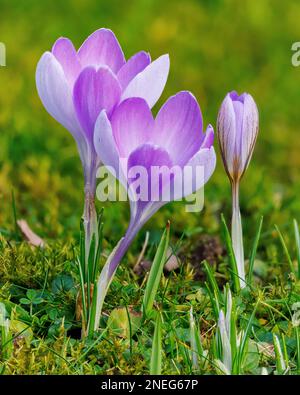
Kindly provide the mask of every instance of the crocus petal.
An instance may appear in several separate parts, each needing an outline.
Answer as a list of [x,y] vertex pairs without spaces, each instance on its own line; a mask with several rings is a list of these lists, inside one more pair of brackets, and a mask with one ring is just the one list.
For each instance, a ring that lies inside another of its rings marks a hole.
[[163,55],[151,63],[141,72],[134,77],[128,85],[123,94],[121,100],[124,100],[130,97],[139,97],[144,98],[147,102],[151,109],[155,104],[161,95],[166,83],[169,71],[169,66],[170,64],[168,55]]
[[209,148],[213,145],[214,137],[214,131],[212,125],[209,124],[206,130],[204,139],[202,143],[201,148]]
[[[165,167],[169,168],[172,167],[172,162],[167,151],[160,147],[150,144],[143,144],[129,155],[127,167],[128,172],[127,174],[129,189],[129,196],[131,203],[132,218],[139,218],[139,221],[143,223],[156,211],[165,203],[158,199],[162,196],[164,186],[166,188],[166,184],[162,178],[154,176],[152,172],[154,167],[160,168]],[[135,188],[137,184],[140,185],[137,197],[137,194]],[[153,201],[152,196],[154,194],[159,198],[155,201]]]
[[213,173],[215,169],[216,163],[216,155],[213,146],[209,148],[200,149],[187,163],[184,167],[181,174],[175,175],[173,183],[173,193],[172,200],[178,200],[184,198],[202,188],[209,179]]
[[138,98],[132,98],[124,101],[116,108],[112,115],[111,121],[113,129],[113,132],[118,149],[121,158],[128,158],[131,152],[136,149],[140,145],[149,141],[154,124],[154,120],[151,112],[145,100]]
[[108,118],[105,110],[102,110],[97,119],[95,124],[94,135],[94,144],[95,150],[101,161],[108,169],[112,168],[114,174],[125,187],[126,185],[126,179],[123,173],[120,174],[120,165],[119,154],[116,145],[112,130],[111,124]]
[[69,39],[61,37],[54,44],[52,48],[52,52],[53,54],[61,65],[64,71],[66,79],[72,87],[81,70],[81,66],[78,57],[77,53],[72,43]]
[[198,151],[204,138],[204,134],[202,132],[202,115],[198,104],[192,93],[183,91],[170,98],[163,106],[156,117],[155,124],[155,128],[152,137],[154,143],[163,147],[170,153],[172,160],[174,164],[183,165]]
[[125,58],[119,43],[115,35],[111,30],[102,28],[96,31],[89,36],[84,42],[78,51],[78,55],[80,60],[83,67],[89,66],[93,66],[97,67],[101,66],[106,65],[116,74],[125,63]]
[[232,103],[235,115],[235,129],[236,133],[235,138],[235,154],[237,158],[240,158],[241,151],[241,147],[243,139],[242,129],[244,114],[244,105],[241,101],[237,100],[236,100],[232,102]]
[[259,117],[257,107],[251,95],[247,94],[244,100],[244,116],[242,126],[242,131],[241,154],[241,161],[243,166],[246,170],[252,155],[257,136],[258,132]]
[[80,74],[74,85],[73,98],[75,110],[80,123],[91,142],[93,134],[95,122],[100,112],[104,109],[106,109],[108,116],[120,99],[121,88],[116,77],[108,67],[100,67],[97,71],[92,67],[86,67]]
[[45,52],[41,58],[37,66],[36,75],[36,80],[37,90],[42,102],[48,113],[68,130],[71,132],[77,143],[80,155],[82,160],[86,154],[87,147],[85,138],[79,123],[78,123],[73,104],[71,91],[64,74],[63,68],[51,52]]
[[234,160],[235,156],[235,150],[236,128],[236,123],[235,114],[230,94],[227,94],[225,98],[222,103],[218,116],[217,125],[218,123],[218,136],[221,152],[223,159],[224,164],[229,174],[233,173]]
[[118,78],[120,83],[123,90],[127,87],[129,83],[136,75],[142,71],[151,63],[151,59],[149,54],[143,51],[141,51],[132,56],[122,67],[119,71],[117,75]]

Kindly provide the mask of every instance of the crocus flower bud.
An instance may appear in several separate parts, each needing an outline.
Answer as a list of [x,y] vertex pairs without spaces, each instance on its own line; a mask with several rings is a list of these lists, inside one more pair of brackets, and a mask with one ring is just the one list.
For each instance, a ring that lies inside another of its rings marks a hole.
[[238,95],[234,90],[226,95],[219,111],[217,125],[219,143],[224,166],[228,175],[232,181],[239,181],[247,168],[251,158],[257,137],[259,121],[257,107],[251,95],[246,93]]

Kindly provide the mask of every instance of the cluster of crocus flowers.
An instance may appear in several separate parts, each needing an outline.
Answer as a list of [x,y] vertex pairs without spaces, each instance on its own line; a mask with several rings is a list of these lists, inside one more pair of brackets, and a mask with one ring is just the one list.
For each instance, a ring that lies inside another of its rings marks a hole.
[[257,107],[251,95],[246,93],[239,95],[233,91],[226,96],[222,104],[218,115],[217,126],[219,143],[224,166],[230,180],[232,188],[232,243],[238,270],[238,274],[240,281],[240,285],[242,288],[246,286],[242,227],[239,203],[239,189],[240,181],[248,166],[253,152],[258,132],[259,120]]
[[169,55],[164,55],[152,62],[149,54],[143,51],[137,53],[126,61],[122,50],[113,32],[107,29],[99,29],[89,36],[77,51],[70,40],[66,38],[59,38],[54,44],[51,51],[43,54],[38,64],[36,72],[36,82],[39,95],[47,111],[72,134],[77,144],[84,172],[85,205],[83,218],[86,231],[86,251],[88,252],[93,233],[97,237],[97,220],[94,202],[96,186],[96,176],[97,170],[101,163],[101,159],[95,151],[93,142],[95,125],[98,117],[102,110],[106,111],[106,115],[110,118],[116,108],[126,99],[132,97],[141,97],[152,107],[160,97],[166,83],[169,70]]
[[[120,241],[109,257],[99,277],[97,284],[97,299],[96,318],[93,325],[94,329],[98,328],[102,305],[107,289],[122,258],[139,229],[160,207],[168,201],[180,199],[202,187],[214,171],[216,160],[213,144],[214,134],[211,125],[203,134],[203,123],[200,108],[194,96],[188,92],[181,92],[167,100],[154,120],[151,110],[163,91],[169,71],[169,58],[166,54],[151,63],[149,54],[140,51],[127,61],[116,38],[110,30],[100,29],[87,38],[77,52],[70,40],[63,38],[58,39],[50,52],[44,53],[37,66],[36,81],[39,95],[47,111],[72,134],[77,144],[84,171],[85,197],[84,217],[86,249],[86,262],[88,266],[89,250],[93,238],[97,239],[97,222],[94,204],[97,170],[101,164],[113,168],[117,178],[127,189],[130,201],[131,219],[126,235]],[[158,198],[153,199],[150,193],[142,199],[138,198],[133,187],[134,181],[128,173],[136,166],[142,166],[146,172],[147,184],[151,187],[153,183],[151,168],[156,167],[166,167],[172,174],[167,181],[159,179],[156,186]],[[188,178],[188,188],[183,188],[182,172],[173,171],[174,168],[181,170],[187,166],[191,168]],[[197,177],[196,167],[203,168],[203,177]],[[167,188],[170,192],[165,200],[165,193]]]

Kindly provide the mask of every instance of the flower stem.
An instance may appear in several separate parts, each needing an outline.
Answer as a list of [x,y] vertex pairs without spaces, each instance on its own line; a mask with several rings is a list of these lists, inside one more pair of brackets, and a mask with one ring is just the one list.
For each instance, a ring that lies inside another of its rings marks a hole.
[[239,181],[232,181],[232,217],[231,230],[232,244],[237,264],[238,274],[241,288],[244,288],[246,286],[245,279],[244,255],[242,226],[240,210],[239,205]]
[[97,301],[94,328],[95,332],[99,327],[101,314],[104,301],[106,295],[110,285],[118,266],[131,244],[135,236],[142,225],[136,221],[132,221],[130,224],[124,237],[120,239],[117,245],[111,253],[108,258],[102,270],[98,279],[97,286]]

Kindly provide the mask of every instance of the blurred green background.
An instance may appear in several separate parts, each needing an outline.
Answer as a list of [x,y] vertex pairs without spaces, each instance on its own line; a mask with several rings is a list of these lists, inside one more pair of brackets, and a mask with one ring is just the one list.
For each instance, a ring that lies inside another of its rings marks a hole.
[[[82,171],[75,144],[70,134],[46,113],[38,97],[35,86],[35,67],[42,53],[50,48],[59,35],[69,37],[77,48],[89,34],[102,26],[114,30],[127,58],[142,49],[150,52],[153,59],[164,53],[170,53],[171,67],[168,82],[156,109],[171,95],[180,90],[191,90],[199,100],[206,125],[211,122],[215,127],[218,108],[226,93],[231,90],[246,91],[252,94],[258,105],[260,113],[260,131],[252,162],[242,183],[241,200],[246,235],[251,239],[260,214],[265,216],[265,236],[272,232],[274,222],[284,227],[291,227],[292,217],[299,217],[300,209],[299,189],[300,181],[300,69],[291,65],[292,43],[300,40],[300,2],[275,0],[206,0],[135,0],[130,1],[74,0],[57,1],[49,0],[0,0],[0,39],[7,47],[7,66],[0,69],[0,229],[13,229],[11,190],[15,192],[18,215],[26,219],[35,231],[48,239],[67,238],[78,235],[78,226],[83,204]],[[218,160],[216,172],[205,188],[205,210],[199,214],[186,214],[183,204],[175,203],[165,206],[146,226],[159,231],[168,218],[172,218],[174,235],[185,230],[190,234],[194,232],[218,233],[219,229],[219,216],[222,211],[230,217],[230,189],[221,161]],[[106,203],[106,236],[113,241],[118,239],[128,223],[128,211],[126,203]]]

